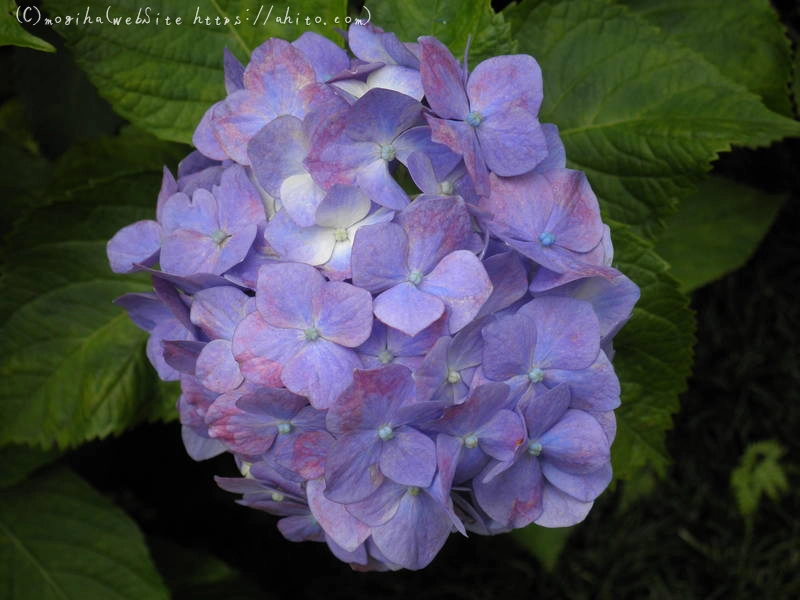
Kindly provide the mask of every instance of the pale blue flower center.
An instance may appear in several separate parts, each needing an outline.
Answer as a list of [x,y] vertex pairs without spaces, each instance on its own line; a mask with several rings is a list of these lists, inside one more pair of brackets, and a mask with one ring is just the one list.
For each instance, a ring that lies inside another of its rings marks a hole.
[[382,441],[387,441],[393,438],[393,429],[387,425],[383,425],[378,431],[378,436]]
[[470,126],[475,127],[479,126],[482,121],[482,117],[478,111],[472,111],[466,115],[466,121]]
[[453,384],[458,383],[461,379],[460,373],[457,371],[449,368],[447,375],[446,380],[447,378],[448,383]]
[[275,502],[282,502],[285,498],[285,497],[282,493],[275,491],[273,491],[271,495],[272,500]]
[[390,144],[384,144],[386,145],[381,145],[380,150],[380,158],[388,162],[394,160],[396,156],[396,150],[394,146]]
[[539,456],[542,451],[542,446],[539,442],[530,441],[527,450],[530,455],[535,456]]
[[280,434],[287,434],[291,432],[292,428],[292,427],[291,423],[286,422],[282,422],[277,425],[277,429]]
[[542,381],[544,377],[544,373],[543,370],[537,367],[533,367],[527,374],[529,379],[533,383],[538,383]]
[[318,339],[320,335],[318,329],[314,327],[309,327],[304,332],[305,339],[308,341],[314,341]]
[[550,232],[542,232],[539,236],[540,241],[543,246],[548,247],[552,245],[555,241],[555,235]]
[[422,272],[418,270],[413,270],[408,276],[407,280],[415,286],[420,284],[423,278]]
[[218,229],[210,236],[214,243],[220,246],[231,236],[226,232],[220,229]]
[[415,486],[412,486],[408,488],[408,494],[412,496],[418,496],[420,492],[420,488]]
[[384,349],[379,353],[377,358],[382,364],[386,364],[390,363],[394,359],[394,355],[388,349]]
[[439,184],[440,193],[444,195],[451,195],[453,192],[453,186],[452,182],[448,181],[444,181]]
[[475,448],[478,444],[478,437],[474,434],[470,434],[464,438],[464,446],[470,449]]
[[344,228],[337,228],[334,232],[334,237],[337,242],[343,242],[348,240],[349,238],[347,230]]

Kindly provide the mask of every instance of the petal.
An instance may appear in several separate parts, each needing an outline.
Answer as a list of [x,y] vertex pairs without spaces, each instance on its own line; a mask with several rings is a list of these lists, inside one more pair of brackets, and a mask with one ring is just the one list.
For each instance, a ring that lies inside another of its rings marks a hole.
[[372,297],[368,291],[343,282],[329,282],[323,286],[321,290],[314,300],[314,319],[320,333],[324,338],[337,344],[351,348],[356,347],[368,339],[372,328]]
[[276,38],[271,38],[253,50],[248,64],[243,75],[243,83],[246,88],[264,93],[264,101],[276,107],[282,107],[292,104],[299,89],[315,81],[315,74],[309,62],[300,50],[283,40]]
[[524,418],[530,439],[537,440],[560,420],[568,409],[570,401],[570,391],[568,385],[561,385],[542,393],[535,393],[532,389],[527,392],[520,401],[518,407]]
[[384,323],[399,330],[408,335],[414,336],[437,320],[444,313],[445,307],[443,302],[435,296],[421,291],[411,283],[403,282],[378,295],[374,301],[374,308],[375,316]]
[[366,84],[368,89],[381,89],[390,90],[401,93],[418,101],[421,101],[424,95],[422,83],[419,71],[415,69],[397,65],[386,65],[370,73],[367,77]]
[[221,393],[233,390],[244,381],[238,364],[233,356],[230,341],[218,339],[207,344],[198,357],[195,369],[195,373],[199,381],[209,390]]
[[349,66],[349,59],[346,52],[332,41],[321,35],[311,32],[305,32],[291,44],[297,48],[303,53],[314,69],[318,81],[324,82],[340,72],[346,70]]
[[259,192],[249,178],[246,170],[238,165],[232,165],[222,173],[219,186],[214,188],[214,195],[218,205],[219,225],[222,230],[231,233],[244,230],[267,219],[263,203]]
[[369,496],[363,500],[347,505],[347,511],[355,518],[371,527],[376,527],[384,524],[394,517],[399,507],[400,502],[407,491],[408,487],[385,479],[381,485]]
[[479,312],[480,316],[493,314],[511,305],[524,296],[528,286],[527,270],[518,253],[512,250],[498,254],[482,260],[493,287],[492,293]]
[[584,173],[567,169],[554,169],[541,174],[553,190],[554,206],[546,225],[548,231],[555,235],[556,244],[575,252],[589,252],[600,243],[604,230],[600,214],[598,201]]
[[608,486],[612,479],[612,469],[610,463],[606,463],[597,470],[590,473],[577,475],[560,470],[547,460],[541,461],[542,472],[546,480],[552,485],[562,491],[583,502],[591,502],[601,494]]
[[324,467],[330,447],[333,442],[333,438],[328,432],[320,430],[306,431],[290,437],[287,441],[276,445],[275,458],[277,464],[296,473],[306,480],[314,480],[324,476]]
[[420,59],[420,72],[426,99],[433,110],[440,118],[464,120],[470,109],[460,67],[448,49],[436,38],[428,36],[422,36],[419,40],[421,54]]
[[260,456],[271,448],[277,434],[276,419],[268,415],[252,413],[241,409],[237,405],[240,393],[229,393],[221,396],[211,404],[206,415],[210,436],[222,442],[230,451],[247,456]]
[[363,367],[357,355],[353,351],[323,339],[305,343],[298,353],[285,364],[281,372],[281,380],[287,388],[298,394],[306,396],[314,407],[321,410],[329,408],[340,394],[351,384],[353,370]]
[[346,504],[360,501],[366,498],[380,486],[384,479],[378,465],[381,449],[380,440],[373,431],[344,434],[338,438],[328,455],[325,467],[325,477],[326,485],[325,496],[332,501]]
[[248,147],[248,154],[254,175],[262,187],[272,196],[279,197],[281,185],[287,177],[306,172],[303,163],[307,153],[308,144],[301,120],[296,117],[283,114],[266,125],[250,141]]
[[502,317],[488,324],[481,330],[485,343],[483,354],[483,373],[490,379],[497,381],[504,381],[518,375],[525,374],[530,370],[533,363],[533,355],[537,342],[537,331],[532,320],[528,316],[518,314]]
[[476,431],[480,447],[486,454],[499,461],[509,461],[513,459],[517,450],[526,440],[526,433],[524,424],[518,413],[510,410],[500,410],[487,422]]
[[565,414],[562,419],[540,437],[539,442],[543,446],[541,457],[555,467],[569,473],[581,475],[593,472],[602,467],[610,460],[609,445],[608,439],[602,428],[596,420],[584,411],[570,409]]
[[365,218],[369,213],[371,206],[370,201],[358,187],[336,184],[328,192],[318,207],[315,214],[315,221],[319,226],[334,228],[346,228]]
[[472,481],[476,500],[481,508],[492,518],[501,524],[517,528],[526,526],[542,515],[542,498],[544,483],[539,462],[536,458],[523,454],[512,466],[491,479],[488,483],[484,482],[484,475],[494,466],[491,462],[481,474]]
[[196,325],[207,335],[211,338],[220,338],[230,340],[236,327],[243,318],[253,310],[252,302],[249,296],[237,288],[230,286],[221,286],[198,291],[193,295],[190,316],[192,323]]
[[268,223],[265,232],[266,240],[278,255],[287,260],[313,265],[321,265],[328,261],[331,256],[336,243],[333,230],[325,227],[312,226],[308,227],[301,227],[292,219],[287,210],[280,210]]
[[409,198],[403,189],[390,174],[387,161],[380,158],[360,168],[356,176],[356,183],[373,202],[394,210],[401,210],[409,204]]
[[278,327],[305,329],[313,326],[313,300],[319,293],[325,283],[325,278],[312,266],[296,263],[279,263],[263,266],[259,271],[256,300],[258,310],[269,324]]
[[284,208],[295,222],[303,227],[307,227],[315,224],[315,212],[325,197],[325,192],[313,179],[310,174],[304,172],[287,177],[281,184],[278,196]]
[[187,453],[193,460],[198,461],[206,460],[214,457],[226,451],[226,447],[217,440],[203,436],[187,426],[183,426],[181,429],[183,443]]
[[144,220],[129,225],[118,231],[107,244],[106,251],[112,271],[116,273],[130,273],[138,270],[135,264],[139,263],[151,266],[157,261],[161,243],[161,227],[157,222],[150,220]]
[[543,508],[541,515],[535,520],[535,524],[545,527],[569,527],[577,524],[584,520],[592,506],[594,502],[583,502],[563,492],[551,485],[545,485],[542,502]]
[[488,116],[512,107],[521,109],[536,117],[543,98],[541,69],[533,57],[519,54],[493,57],[478,64],[470,75],[467,85],[467,93],[469,97],[470,108]]
[[545,380],[548,385],[563,383],[568,383],[571,390],[571,407],[589,411],[608,411],[619,407],[621,390],[619,381],[610,362],[604,352],[600,352],[597,359],[589,368],[578,370],[548,370],[545,375]]
[[281,365],[297,352],[303,344],[302,333],[296,330],[274,328],[267,324],[258,312],[253,312],[243,319],[234,332],[232,350],[244,377],[251,382],[273,387],[281,385],[280,375]]
[[399,134],[415,125],[419,124],[422,110],[422,106],[420,102],[402,93],[385,89],[371,89],[352,106],[347,116],[347,122],[345,130],[349,138],[357,142],[374,142],[380,144],[391,144]]
[[353,283],[374,293],[380,292],[406,279],[408,272],[406,261],[408,242],[406,234],[402,227],[394,223],[377,223],[360,228],[355,235],[351,257],[351,266],[353,274]]
[[483,159],[490,170],[500,176],[513,176],[529,172],[547,157],[547,143],[541,127],[537,119],[529,113],[519,108],[510,108],[487,116],[476,129]]
[[383,443],[380,459],[380,469],[385,476],[398,483],[411,486],[427,487],[431,484],[436,468],[436,449],[434,441],[424,434],[410,427],[404,426],[395,430],[393,438]]
[[369,527],[350,514],[344,505],[332,501],[325,497],[324,493],[325,487],[325,480],[318,479],[307,482],[307,491],[309,506],[312,513],[330,538],[337,544],[347,551],[353,551],[363,543],[371,533]]

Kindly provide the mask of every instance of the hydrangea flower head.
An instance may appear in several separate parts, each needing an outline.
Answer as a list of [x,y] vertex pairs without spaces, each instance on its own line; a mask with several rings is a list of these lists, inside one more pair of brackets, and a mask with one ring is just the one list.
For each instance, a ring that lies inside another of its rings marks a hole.
[[196,461],[230,453],[243,477],[216,479],[221,488],[240,495],[240,504],[278,516],[277,527],[289,541],[319,541],[356,570],[421,569],[433,560],[451,533],[489,535],[529,525],[564,527],[580,522],[612,478],[610,459],[620,388],[611,360],[613,338],[630,316],[639,294],[637,286],[612,266],[611,235],[585,174],[565,168],[566,153],[555,125],[539,123],[543,76],[533,56],[492,57],[470,70],[432,36],[408,44],[376,27],[355,25],[345,34],[351,53],[319,35],[307,33],[292,43],[272,38],[256,49],[245,66],[226,51],[224,56],[226,97],[207,110],[193,137],[197,149],[180,164],[176,177],[166,169],[153,218],[122,228],[106,246],[111,267],[116,273],[146,272],[152,276],[153,293],[130,293],[116,300],[150,336],[146,353],[161,378],[182,383],[178,408],[186,450]]

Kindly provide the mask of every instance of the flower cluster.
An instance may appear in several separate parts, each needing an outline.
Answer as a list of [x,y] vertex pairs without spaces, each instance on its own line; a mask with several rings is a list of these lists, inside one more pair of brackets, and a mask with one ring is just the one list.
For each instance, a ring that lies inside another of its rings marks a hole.
[[198,461],[225,452],[233,453],[243,478],[217,478],[220,487],[242,495],[241,503],[280,516],[278,527],[287,539],[325,541],[336,556],[360,570],[422,568],[433,559],[452,531],[494,534],[534,523],[551,528],[579,523],[611,479],[610,451],[620,390],[611,362],[613,337],[629,317],[640,292],[630,280],[610,266],[613,246],[584,173],[565,168],[565,153],[555,126],[538,122],[543,80],[535,59],[525,55],[491,57],[470,70],[432,36],[407,44],[373,26],[352,26],[346,36],[352,56],[328,39],[308,32],[292,43],[272,38],[254,51],[247,67],[225,54],[226,98],[209,108],[194,134],[195,151],[180,164],[176,178],[166,169],[154,220],[140,221],[120,230],[107,246],[114,272],[151,272],[154,292],[124,295],[117,301],[150,336],[147,353],[162,379],[181,381],[179,409],[186,449]]

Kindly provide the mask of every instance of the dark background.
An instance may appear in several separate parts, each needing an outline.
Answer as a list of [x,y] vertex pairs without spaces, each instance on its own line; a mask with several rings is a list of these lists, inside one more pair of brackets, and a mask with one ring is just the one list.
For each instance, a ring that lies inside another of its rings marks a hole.
[[[88,444],[68,454],[65,460],[99,490],[107,494],[136,520],[149,539],[157,563],[172,577],[165,565],[176,559],[167,540],[215,554],[263,588],[266,598],[344,598],[466,599],[558,597],[585,598],[800,598],[800,489],[797,485],[800,467],[800,287],[800,140],[790,140],[759,151],[739,150],[724,156],[714,168],[730,177],[771,192],[788,192],[789,198],[755,255],[744,268],[694,293],[692,301],[698,321],[695,369],[667,442],[673,465],[651,493],[630,505],[622,483],[602,495],[586,521],[575,528],[553,571],[546,571],[508,535],[491,538],[452,536],[438,558],[425,571],[359,575],[333,557],[323,544],[285,542],[275,527],[275,518],[234,504],[235,496],[217,489],[211,477],[237,474],[227,455],[202,463],[192,462],[181,448],[179,424],[142,426],[120,437]],[[26,116],[43,153],[54,159],[74,140],[114,131],[121,124],[63,52],[43,56],[27,50],[1,48],[0,72],[14,74],[0,81],[0,101],[15,96],[38,107]],[[747,444],[774,438],[788,451],[784,459],[791,491],[778,502],[763,501],[750,527],[739,514],[728,481]],[[793,0],[775,2],[795,43],[800,26],[800,10]],[[207,590],[203,597],[224,599],[240,597],[228,586],[223,590]]]

